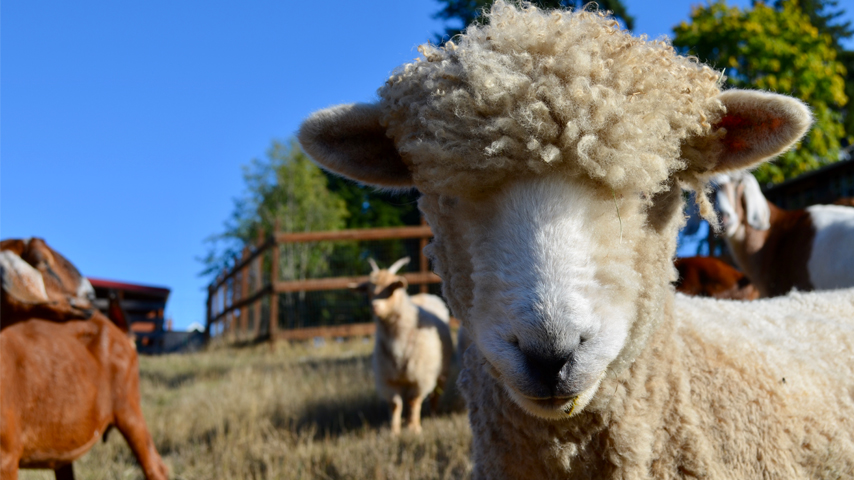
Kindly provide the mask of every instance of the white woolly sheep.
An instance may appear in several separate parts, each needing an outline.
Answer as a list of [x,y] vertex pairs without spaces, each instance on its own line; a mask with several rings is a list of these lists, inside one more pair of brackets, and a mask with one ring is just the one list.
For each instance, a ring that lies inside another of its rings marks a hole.
[[758,289],[762,297],[782,296],[794,288],[801,291],[824,290],[854,287],[854,208],[838,205],[816,205],[800,210],[784,210],[771,203],[765,198],[755,177],[749,172],[741,171],[728,174],[716,175],[713,179],[716,189],[716,205],[721,213],[721,222],[726,243],[736,262]]
[[372,270],[368,281],[351,287],[368,293],[377,327],[373,361],[373,366],[378,394],[391,405],[391,429],[394,434],[400,434],[403,406],[406,401],[409,412],[408,428],[417,433],[421,433],[420,414],[422,401],[431,393],[431,411],[435,413],[440,393],[444,388],[453,351],[449,325],[449,312],[443,301],[435,295],[421,294],[410,296],[406,293],[407,282],[405,278],[396,274],[399,269],[410,261],[409,256],[397,261],[388,269],[379,269],[376,263],[370,258]]
[[749,167],[786,150],[804,134],[811,122],[809,110],[796,99],[762,92],[719,89],[720,73],[678,54],[668,43],[633,37],[611,19],[596,12],[542,12],[530,6],[515,7],[496,0],[485,25],[474,25],[443,47],[421,46],[424,57],[396,70],[379,92],[378,104],[338,106],[315,113],[301,127],[299,138],[307,152],[326,169],[365,183],[390,188],[419,188],[419,204],[436,236],[426,250],[443,282],[444,297],[473,338],[458,382],[469,407],[476,478],[851,478],[854,466],[854,290],[795,295],[750,304],[676,296],[670,283],[677,277],[672,263],[678,230],[683,223],[681,186],[695,190],[704,217],[714,215],[703,188],[712,174]]

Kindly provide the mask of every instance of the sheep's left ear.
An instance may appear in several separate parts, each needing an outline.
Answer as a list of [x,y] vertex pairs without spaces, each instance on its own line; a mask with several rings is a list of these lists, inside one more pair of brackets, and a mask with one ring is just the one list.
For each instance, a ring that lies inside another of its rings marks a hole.
[[304,150],[322,167],[339,175],[370,185],[395,188],[408,188],[413,186],[412,175],[380,121],[381,113],[378,105],[366,104],[349,104],[332,107],[316,112],[303,122],[298,133],[298,138]]
[[791,97],[759,91],[739,90],[729,90],[720,94],[719,98],[726,108],[726,112],[714,129],[723,128],[727,131],[723,137],[710,139],[700,146],[701,153],[705,152],[704,161],[708,161],[708,172],[725,172],[749,168],[783,153],[795,145],[808,130],[812,122],[812,116],[808,107],[800,101]]

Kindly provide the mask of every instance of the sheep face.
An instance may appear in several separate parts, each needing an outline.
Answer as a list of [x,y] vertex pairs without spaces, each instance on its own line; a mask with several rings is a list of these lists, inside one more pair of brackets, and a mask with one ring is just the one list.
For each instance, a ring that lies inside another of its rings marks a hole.
[[564,418],[581,409],[593,396],[608,367],[623,348],[635,317],[635,304],[641,284],[639,275],[634,269],[634,251],[643,222],[639,198],[616,198],[609,192],[599,191],[578,179],[558,177],[534,177],[510,183],[484,198],[459,200],[455,207],[459,225],[466,225],[467,254],[471,257],[472,303],[467,316],[477,347],[516,403],[532,414],[546,418]]

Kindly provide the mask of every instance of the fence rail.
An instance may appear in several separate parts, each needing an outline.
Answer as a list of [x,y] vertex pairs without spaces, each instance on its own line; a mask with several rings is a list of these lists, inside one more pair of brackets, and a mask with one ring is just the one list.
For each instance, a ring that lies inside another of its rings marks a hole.
[[[369,312],[364,297],[354,293],[340,291],[367,280],[368,264],[365,260],[374,253],[381,253],[380,244],[391,242],[397,251],[417,255],[421,261],[411,263],[410,271],[401,274],[409,284],[426,293],[431,285],[439,284],[442,280],[429,270],[429,263],[421,251],[433,234],[428,225],[419,226],[294,233],[273,231],[252,248],[246,247],[240,256],[234,259],[232,267],[223,271],[208,287],[205,338],[220,337],[227,341],[296,340],[318,337],[369,335],[374,331],[373,323],[367,323]],[[302,244],[326,245],[325,249],[312,246],[302,252],[324,252],[329,257],[344,257],[336,260],[325,259],[330,274],[313,278],[282,279],[283,250]],[[327,315],[330,309],[350,312],[343,321],[333,318],[331,324],[304,325],[304,317]],[[348,310],[348,304],[336,305],[343,302],[359,302]]]

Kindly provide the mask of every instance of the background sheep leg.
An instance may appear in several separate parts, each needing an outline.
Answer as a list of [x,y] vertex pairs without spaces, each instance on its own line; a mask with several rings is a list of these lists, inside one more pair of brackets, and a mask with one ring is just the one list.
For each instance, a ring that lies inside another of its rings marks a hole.
[[390,401],[391,405],[391,430],[394,435],[398,435],[401,430],[401,422],[403,406],[403,402],[401,397],[399,394],[395,394]]
[[416,397],[408,399],[409,409],[410,414],[408,424],[408,429],[414,433],[421,433],[422,429],[420,422],[421,408],[424,398],[423,396],[416,396]]

